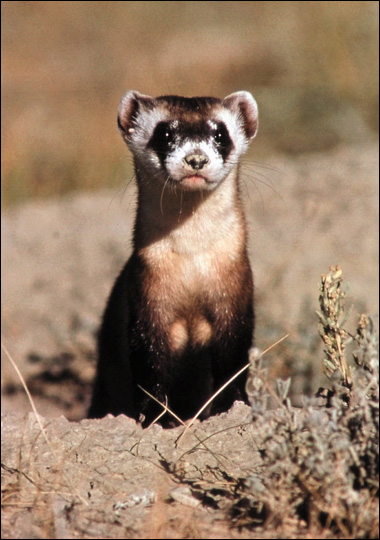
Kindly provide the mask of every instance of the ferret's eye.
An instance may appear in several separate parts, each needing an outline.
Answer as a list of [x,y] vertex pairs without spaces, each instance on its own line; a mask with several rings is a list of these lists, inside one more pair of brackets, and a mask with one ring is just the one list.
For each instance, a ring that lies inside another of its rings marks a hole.
[[222,140],[222,135],[221,131],[217,131],[213,136],[214,140],[217,144],[221,144]]
[[167,121],[158,123],[148,144],[157,154],[166,154],[170,148],[174,140],[174,134],[172,129]]
[[173,138],[173,136],[170,130],[166,130],[164,135],[165,135],[166,140],[167,142],[171,142]]
[[223,123],[219,123],[217,128],[216,129],[213,133],[213,138],[215,143],[219,146],[223,146],[225,147],[231,143],[231,141],[226,127]]
[[212,137],[216,146],[218,150],[221,154],[224,160],[226,158],[230,151],[233,145],[227,129],[224,123],[220,122],[212,133]]

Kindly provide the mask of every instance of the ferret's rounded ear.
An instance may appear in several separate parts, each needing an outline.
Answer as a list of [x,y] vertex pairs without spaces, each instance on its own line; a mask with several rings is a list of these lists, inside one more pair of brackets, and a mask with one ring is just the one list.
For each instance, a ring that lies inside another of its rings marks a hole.
[[119,105],[118,114],[118,118],[117,120],[119,129],[124,139],[128,142],[132,137],[134,132],[134,128],[136,120],[141,108],[149,109],[153,108],[154,98],[140,93],[136,91],[127,91],[122,98]]
[[223,106],[229,109],[234,113],[238,115],[248,141],[254,138],[258,129],[258,109],[257,104],[251,93],[244,91],[239,91],[226,96],[223,101]]

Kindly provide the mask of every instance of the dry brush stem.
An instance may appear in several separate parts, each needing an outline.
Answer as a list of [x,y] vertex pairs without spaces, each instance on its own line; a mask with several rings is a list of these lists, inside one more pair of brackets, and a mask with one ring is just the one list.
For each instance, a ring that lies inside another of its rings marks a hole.
[[345,293],[342,289],[343,275],[341,268],[338,266],[331,266],[329,273],[321,276],[319,302],[320,306],[320,310],[316,312],[319,318],[320,326],[319,332],[325,346],[324,352],[326,356],[323,361],[323,369],[328,378],[332,378],[335,373],[340,373],[345,387],[351,388],[352,382],[350,371],[345,354],[345,348],[348,336],[347,332],[342,328],[345,318],[344,301]]

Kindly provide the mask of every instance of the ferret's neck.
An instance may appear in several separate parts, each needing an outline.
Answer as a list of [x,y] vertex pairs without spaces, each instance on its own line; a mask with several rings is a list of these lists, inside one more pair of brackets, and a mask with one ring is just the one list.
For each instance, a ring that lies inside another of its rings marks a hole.
[[227,238],[233,234],[245,237],[245,221],[239,194],[239,188],[238,167],[235,167],[217,188],[212,191],[186,191],[167,186],[154,186],[154,180],[147,178],[136,166],[136,174],[138,186],[138,205],[135,225],[134,246],[136,251],[156,245],[164,246],[175,251],[179,251],[208,249],[223,236]]

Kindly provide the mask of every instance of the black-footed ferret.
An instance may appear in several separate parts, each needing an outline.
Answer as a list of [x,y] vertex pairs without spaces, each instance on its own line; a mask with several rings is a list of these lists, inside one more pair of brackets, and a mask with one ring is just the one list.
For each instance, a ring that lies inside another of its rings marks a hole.
[[[140,389],[138,384],[167,405],[183,420],[191,418],[216,390],[248,362],[248,351],[252,343],[254,322],[252,273],[247,253],[247,230],[240,196],[239,177],[239,160],[256,134],[258,125],[257,105],[250,93],[244,91],[233,93],[222,100],[210,97],[189,98],[174,96],[150,97],[131,90],[125,94],[120,103],[118,121],[120,132],[133,155],[138,192],[138,201],[133,240],[133,253],[116,281],[107,304],[98,340],[98,368],[89,417],[101,417],[109,413],[116,415],[123,413],[147,425],[161,413],[163,409]],[[220,394],[203,414],[202,418],[228,410],[236,398],[246,401],[245,376],[241,375]],[[167,426],[173,425],[173,419],[167,412],[160,423]]]

